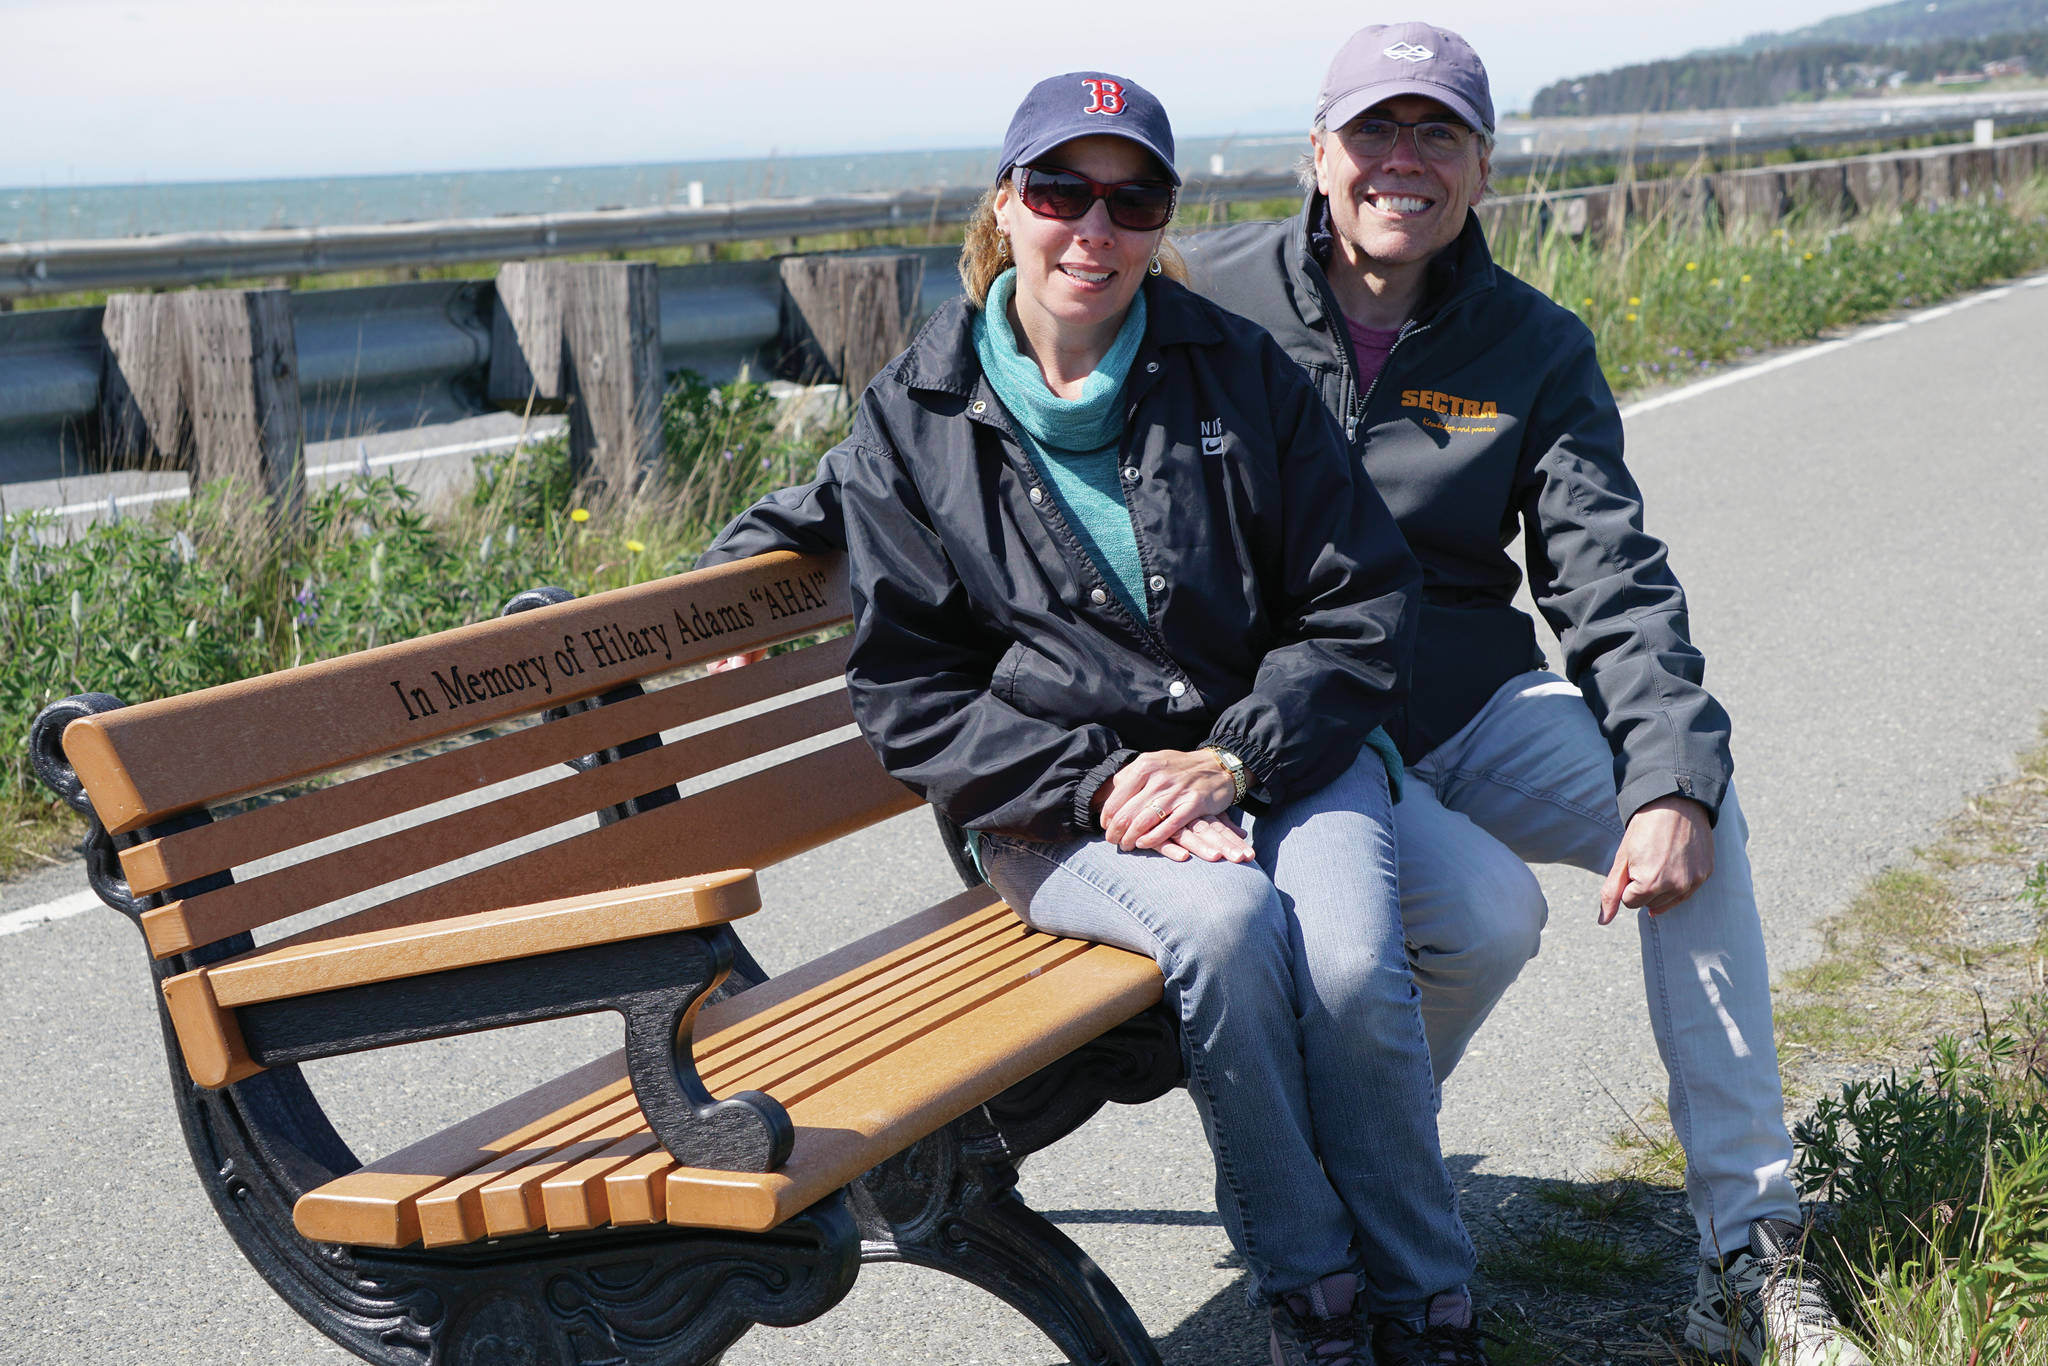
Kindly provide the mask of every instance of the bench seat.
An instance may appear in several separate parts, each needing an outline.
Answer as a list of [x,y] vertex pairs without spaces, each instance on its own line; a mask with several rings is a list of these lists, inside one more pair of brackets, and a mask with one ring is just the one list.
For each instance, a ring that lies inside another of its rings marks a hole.
[[797,1135],[792,1155],[773,1173],[717,1171],[679,1166],[655,1138],[633,1098],[622,1053],[612,1054],[303,1195],[293,1211],[296,1228],[313,1241],[376,1247],[443,1247],[521,1234],[657,1223],[765,1233],[922,1137],[1160,1000],[1163,986],[1156,964],[1142,955],[1031,931],[986,887],[971,890],[701,1011],[695,1029],[697,1067],[714,1095],[759,1089],[787,1107]]

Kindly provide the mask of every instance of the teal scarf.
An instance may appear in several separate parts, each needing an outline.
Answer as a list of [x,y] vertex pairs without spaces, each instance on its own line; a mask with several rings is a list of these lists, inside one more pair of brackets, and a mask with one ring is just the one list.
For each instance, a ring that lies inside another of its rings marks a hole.
[[1137,542],[1121,489],[1118,463],[1124,420],[1121,398],[1125,379],[1143,337],[1146,313],[1144,294],[1137,294],[1109,351],[1083,383],[1081,398],[1070,400],[1053,395],[1036,364],[1021,352],[1006,313],[1017,283],[1014,267],[993,281],[973,327],[976,352],[991,385],[1018,426],[1022,444],[1099,571],[1138,620],[1147,620]]

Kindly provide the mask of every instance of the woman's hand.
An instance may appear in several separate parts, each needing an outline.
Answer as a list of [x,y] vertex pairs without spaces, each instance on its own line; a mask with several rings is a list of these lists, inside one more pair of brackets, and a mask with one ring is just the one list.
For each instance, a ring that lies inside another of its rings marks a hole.
[[1103,784],[1094,797],[1094,809],[1107,837],[1125,852],[1140,848],[1156,850],[1179,862],[1195,856],[1210,861],[1248,862],[1254,855],[1245,833],[1224,817],[1235,795],[1235,783],[1212,752],[1160,750],[1140,754]]

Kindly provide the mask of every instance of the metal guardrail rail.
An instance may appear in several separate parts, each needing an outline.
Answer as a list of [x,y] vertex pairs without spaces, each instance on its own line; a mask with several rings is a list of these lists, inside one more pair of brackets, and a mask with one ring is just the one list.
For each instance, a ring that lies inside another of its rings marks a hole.
[[[492,344],[496,286],[490,281],[438,281],[292,293],[290,300],[307,440],[316,441],[446,422],[489,410],[484,394]],[[108,353],[101,307],[0,313],[0,484],[76,474],[92,455]],[[786,295],[777,260],[661,268],[657,273],[662,367],[670,374],[687,367],[716,382],[731,379],[744,367],[764,376],[779,356],[786,329]],[[1801,198],[1793,180],[1840,200],[1853,181],[1871,185],[1888,176],[1889,197],[1926,200],[1981,190],[2002,177],[2048,168],[2048,134],[1980,146],[1963,146],[1732,173],[1709,179],[1707,192],[1747,211],[1768,211]],[[1487,201],[1481,212],[1490,222],[1529,213],[1572,232],[1611,220],[1618,199],[1654,197],[1655,181],[1617,189],[1611,186]],[[955,245],[905,248],[925,259],[916,317],[926,316],[958,291]],[[1247,184],[1249,197],[1270,198],[1297,193],[1291,176],[1271,175]],[[1698,150],[1695,144],[1666,160],[1687,160]],[[514,245],[501,253],[506,260],[528,255]]]
[[[699,207],[669,206],[371,225],[187,233],[125,238],[0,244],[0,300],[94,290],[134,289],[377,269],[553,257],[952,224],[963,222],[983,192],[978,185],[933,190],[757,201]],[[1572,164],[1684,164],[1702,155],[1748,156],[1831,142],[1967,133],[1989,110],[1912,112],[1887,124],[1814,123],[1810,114],[1772,126],[1761,111],[1736,111],[1739,134],[1716,129],[1662,137],[1615,119],[1576,133],[1519,134],[1509,126],[1494,154],[1493,173],[1498,179],[1538,174]],[[1184,202],[1227,204],[1292,195],[1296,189],[1292,174],[1284,170],[1188,178]],[[1997,118],[2026,118],[2024,108],[1998,111]],[[2048,118],[2046,98],[2034,115]]]

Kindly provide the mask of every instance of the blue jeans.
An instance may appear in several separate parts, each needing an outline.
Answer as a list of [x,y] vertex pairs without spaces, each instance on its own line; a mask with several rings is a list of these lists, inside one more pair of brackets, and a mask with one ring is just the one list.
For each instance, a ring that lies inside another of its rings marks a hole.
[[1218,1211],[1261,1296],[1274,1297],[1343,1270],[1360,1270],[1364,1308],[1373,1313],[1415,1316],[1434,1293],[1463,1285],[1476,1260],[1439,1147],[1430,1066],[1398,913],[1395,851],[1385,767],[1370,750],[1323,790],[1269,810],[1250,825],[1257,863],[1177,863],[1151,852],[1123,853],[1101,838],[1046,843],[985,835],[981,853],[991,883],[1026,921],[1046,932],[1116,945],[1154,958],[1164,974],[1167,1003],[1179,1016],[1186,1073],[1216,1161]]
[[[1545,898],[1527,863],[1562,863],[1606,874],[1622,836],[1611,750],[1578,690],[1556,675],[1532,671],[1504,684],[1470,723],[1409,770],[1403,800],[1396,811],[1403,918],[1437,1077],[1448,1076],[1479,1026],[1536,948],[1547,914]],[[1748,827],[1731,789],[1715,825],[1715,871],[1687,901],[1657,916],[1636,913],[1650,1021],[1668,1077],[1670,1119],[1687,1157],[1686,1183],[1704,1257],[1746,1247],[1749,1222],[1762,1217],[1798,1219],[1798,1200],[1787,1174],[1792,1155],[1775,1056],[1768,966],[1746,848]]]

